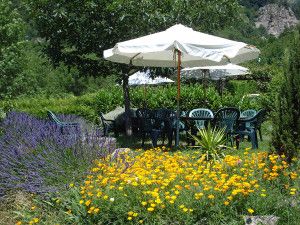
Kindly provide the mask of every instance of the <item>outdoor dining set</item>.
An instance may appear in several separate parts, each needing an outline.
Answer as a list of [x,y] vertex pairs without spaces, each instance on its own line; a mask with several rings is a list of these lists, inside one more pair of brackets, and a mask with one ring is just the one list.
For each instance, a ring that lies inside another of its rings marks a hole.
[[[234,145],[234,143],[238,149],[240,141],[241,141],[246,135],[251,142],[253,150],[254,149],[258,148],[258,134],[262,140],[261,129],[261,125],[265,119],[266,114],[266,110],[262,109],[258,111],[251,109],[240,112],[239,109],[232,107],[220,108],[215,114],[212,110],[204,108],[199,108],[188,111],[182,111],[180,114],[179,120],[176,119],[176,111],[169,109],[161,108],[163,109],[157,109],[139,108],[132,114],[131,118],[133,122],[133,127],[136,132],[136,134],[140,136],[142,140],[142,148],[147,137],[150,137],[153,146],[156,147],[159,138],[162,138],[163,145],[166,137],[167,138],[169,146],[172,146],[173,139],[176,135],[176,130],[177,120],[179,123],[179,132],[185,132],[187,137],[187,144],[196,145],[190,134],[197,135],[197,131],[200,129],[207,129],[208,124],[211,124],[211,126],[224,129],[226,144]],[[103,115],[101,115],[103,121],[106,125],[104,128],[105,135],[108,135],[109,123],[112,125],[114,121],[109,121],[104,119]]]
[[[171,147],[176,136],[176,132],[182,133],[186,132],[186,141],[188,145],[194,145],[196,144],[191,135],[197,135],[197,132],[202,129],[207,129],[209,124],[213,127],[224,130],[224,134],[226,141],[226,145],[230,144],[232,146],[236,145],[237,148],[239,148],[240,141],[247,137],[249,141],[250,139],[253,150],[258,148],[258,134],[262,141],[261,124],[265,121],[266,113],[267,113],[265,109],[256,110],[250,109],[242,111],[234,107],[226,107],[220,109],[215,112],[206,108],[198,108],[187,111],[181,111],[179,119],[177,119],[176,111],[164,108],[156,109],[140,108],[132,111],[131,117],[134,134],[141,137],[142,145],[143,148],[147,137],[150,137],[153,146],[156,147],[159,138],[162,138],[162,145],[167,137],[169,147]],[[119,133],[120,125],[118,127],[116,120],[105,119],[104,115],[101,112],[99,117],[102,127],[102,136],[110,136],[112,132],[117,137]],[[48,116],[60,129],[62,134],[64,134],[64,127],[79,127],[78,123],[61,122],[52,111],[48,111]]]

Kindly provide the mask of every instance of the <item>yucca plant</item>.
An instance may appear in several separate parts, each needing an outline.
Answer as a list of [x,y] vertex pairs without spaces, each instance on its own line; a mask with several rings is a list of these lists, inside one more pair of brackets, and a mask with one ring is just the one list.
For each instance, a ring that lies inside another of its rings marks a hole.
[[225,129],[219,129],[215,127],[212,128],[210,123],[206,129],[199,129],[198,136],[192,135],[191,135],[195,141],[196,143],[196,148],[200,148],[202,152],[206,155],[206,159],[208,160],[212,159],[215,160],[219,160],[226,155],[222,152],[225,147],[226,149],[225,142],[226,138],[225,137]]

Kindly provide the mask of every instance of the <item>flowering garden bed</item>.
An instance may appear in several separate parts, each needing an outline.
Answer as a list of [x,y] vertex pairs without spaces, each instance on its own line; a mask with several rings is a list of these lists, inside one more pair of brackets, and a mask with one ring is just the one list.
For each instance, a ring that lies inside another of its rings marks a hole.
[[43,222],[43,211],[54,210],[63,215],[63,224],[193,224],[243,224],[243,215],[275,215],[280,217],[281,224],[296,224],[300,221],[297,212],[299,208],[299,178],[296,170],[284,161],[284,156],[270,155],[265,152],[252,152],[247,148],[241,156],[233,155],[227,155],[222,162],[214,161],[206,161],[199,151],[175,152],[169,152],[164,148],[156,148],[145,151],[140,150],[121,153],[119,157],[112,161],[109,157],[101,160],[96,160],[85,180],[69,184],[69,191],[52,201],[53,207],[41,205],[41,209],[29,212],[27,221],[38,218]]
[[[221,161],[209,160],[198,150],[172,151],[164,147],[145,150],[129,150],[115,151],[115,143],[104,143],[93,131],[88,133],[82,130],[63,135],[49,121],[39,120],[24,113],[10,113],[1,124],[2,132],[0,139],[0,178],[1,182],[0,197],[7,200],[1,202],[0,214],[5,202],[11,209],[9,213],[16,224],[201,224],[244,224],[244,216],[275,216],[280,218],[278,224],[300,224],[299,175],[299,163],[295,157],[291,164],[286,163],[284,154],[280,156],[250,149],[225,151],[226,155]],[[0,222],[9,223],[2,216]],[[18,196],[10,202],[11,196]]]

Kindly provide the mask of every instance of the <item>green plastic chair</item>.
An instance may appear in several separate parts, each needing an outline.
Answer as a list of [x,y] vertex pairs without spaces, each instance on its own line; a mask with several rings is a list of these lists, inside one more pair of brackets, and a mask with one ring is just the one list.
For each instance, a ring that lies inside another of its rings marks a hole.
[[[255,149],[259,148],[258,147],[258,143],[257,132],[260,132],[261,125],[265,120],[265,119],[267,112],[265,109],[262,109],[258,111],[256,115],[248,119],[244,119],[243,122],[244,124],[248,123],[251,124],[247,127],[248,126],[242,126],[240,125],[238,130],[235,132],[241,137],[247,135],[249,136],[252,144],[252,148]],[[237,139],[237,147],[239,147],[239,139]],[[262,137],[260,137],[261,139],[262,141]]]
[[[164,145],[164,140],[166,135],[168,139],[168,145],[170,146],[172,145],[173,129],[173,125],[176,120],[176,115],[175,111],[168,109],[157,109],[152,111],[152,118],[154,119],[153,128],[158,134],[162,136],[162,142]],[[153,140],[154,146],[156,145],[157,141],[158,140],[154,138]]]
[[256,115],[257,112],[255,111],[257,110],[249,109],[247,110],[246,110],[241,113],[241,117],[244,118],[250,118]]
[[64,134],[64,128],[67,127],[75,127],[76,129],[79,128],[80,124],[76,122],[64,122],[59,120],[58,118],[52,111],[48,110],[47,109],[47,114],[50,120],[56,124],[60,129],[61,133]]
[[[252,109],[247,109],[249,110],[246,110],[242,112],[241,111],[241,115],[240,117],[244,119],[249,119],[253,117],[257,114],[257,111]],[[250,122],[247,122],[244,124],[245,128],[250,128]],[[242,139],[245,137],[241,137]],[[250,138],[251,140],[250,136],[248,139]]]
[[115,120],[111,120],[105,119],[102,112],[99,113],[100,119],[100,121],[103,128],[103,135],[104,137],[108,137],[110,132],[113,131],[115,136],[116,136],[117,138],[118,134],[116,127]]
[[214,117],[213,123],[215,127],[220,128],[225,128],[226,138],[226,146],[228,142],[228,140],[230,140],[231,144],[232,147],[233,145],[233,140],[236,135],[236,131],[238,124],[238,120],[240,117],[240,112],[237,108],[233,107],[224,107],[226,108],[222,108],[217,111]]
[[[261,130],[261,126],[264,121],[265,121],[267,114],[267,110],[265,109],[260,109],[255,116],[256,117],[255,121],[250,123],[249,127],[250,127],[254,128],[256,132],[256,137],[257,135],[257,131],[259,134],[260,140],[263,141]],[[257,115],[258,114],[260,115]]]
[[[189,112],[189,117],[199,117],[203,118],[212,119],[214,118],[213,112],[209,109],[201,108],[196,108],[198,109],[194,109]],[[201,120],[194,120],[194,122],[195,126],[199,129],[204,129],[205,127],[205,119]]]
[[[147,135],[149,134],[151,136],[153,132],[152,133],[154,121],[153,117],[152,113],[153,114],[152,110],[145,108],[139,108],[138,110],[137,108],[136,114],[138,125],[138,130],[140,134],[142,141],[142,147],[144,147],[144,144],[146,136]],[[156,143],[152,144],[155,145],[155,144]]]

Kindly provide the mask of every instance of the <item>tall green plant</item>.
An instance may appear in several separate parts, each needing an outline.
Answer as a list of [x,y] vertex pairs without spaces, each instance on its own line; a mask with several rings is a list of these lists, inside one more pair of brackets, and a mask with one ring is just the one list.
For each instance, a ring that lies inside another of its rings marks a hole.
[[192,135],[193,138],[199,146],[195,146],[200,148],[206,156],[207,160],[211,159],[215,160],[219,160],[223,157],[224,157],[223,149],[225,142],[225,129],[219,129],[215,127],[212,128],[210,123],[206,129],[199,129],[199,137]]
[[292,47],[286,51],[286,55],[285,70],[280,85],[276,103],[275,108],[272,119],[274,128],[273,133],[273,145],[279,154],[285,154],[289,160],[300,153],[300,48],[299,29],[295,34]]

